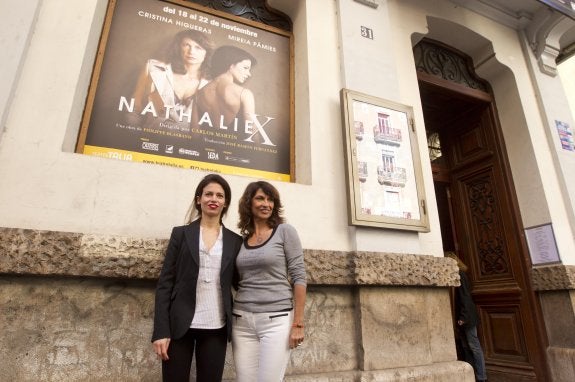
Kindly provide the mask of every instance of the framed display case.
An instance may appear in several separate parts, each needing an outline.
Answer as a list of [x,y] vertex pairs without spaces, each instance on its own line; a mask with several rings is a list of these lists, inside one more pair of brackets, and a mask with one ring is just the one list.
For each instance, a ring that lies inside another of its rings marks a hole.
[[353,225],[378,227],[425,232],[429,231],[429,225],[426,204],[424,196],[419,152],[413,119],[413,112],[411,107],[346,89],[341,89],[341,102],[344,133],[349,224]]

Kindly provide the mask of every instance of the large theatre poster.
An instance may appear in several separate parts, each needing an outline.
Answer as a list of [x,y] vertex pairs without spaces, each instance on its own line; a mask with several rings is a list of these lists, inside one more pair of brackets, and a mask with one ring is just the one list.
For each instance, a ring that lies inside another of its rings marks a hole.
[[76,151],[88,155],[223,173],[287,181],[291,181],[291,131],[293,122],[291,64],[291,33],[189,3],[154,0],[110,0],[77,145]]

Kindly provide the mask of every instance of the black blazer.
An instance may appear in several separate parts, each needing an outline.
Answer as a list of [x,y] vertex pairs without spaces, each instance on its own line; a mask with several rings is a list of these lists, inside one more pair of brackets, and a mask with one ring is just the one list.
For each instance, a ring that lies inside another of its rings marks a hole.
[[[163,338],[179,339],[184,336],[189,328],[195,313],[196,295],[196,287],[198,279],[200,261],[199,256],[200,227],[199,219],[188,225],[173,228],[163,265],[156,289],[154,325],[152,341]],[[235,271],[235,260],[242,243],[242,237],[224,227],[223,232],[223,249],[220,278],[222,295],[228,334],[228,340],[231,339],[232,299],[231,289]]]

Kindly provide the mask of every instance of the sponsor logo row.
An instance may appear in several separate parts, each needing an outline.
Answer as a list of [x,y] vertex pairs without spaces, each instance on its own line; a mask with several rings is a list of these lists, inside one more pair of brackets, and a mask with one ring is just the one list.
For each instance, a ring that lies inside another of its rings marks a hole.
[[[151,142],[144,141],[142,144],[142,150],[160,152],[160,144]],[[199,151],[182,148],[178,148],[177,153],[181,155],[191,156],[195,157],[199,157],[200,155]],[[247,164],[251,162],[249,159],[237,157],[226,155],[224,155],[222,159],[226,161],[243,163]],[[220,153],[213,151],[207,151],[207,159],[212,160],[220,160]],[[174,154],[175,150],[173,145],[165,145],[164,150],[165,154]]]
[[[150,151],[160,152],[160,144],[151,142],[142,142],[142,149]],[[200,153],[198,151],[180,148],[176,151],[180,154],[183,155],[199,157]],[[164,150],[165,153],[170,154],[174,154],[174,145],[165,145]]]

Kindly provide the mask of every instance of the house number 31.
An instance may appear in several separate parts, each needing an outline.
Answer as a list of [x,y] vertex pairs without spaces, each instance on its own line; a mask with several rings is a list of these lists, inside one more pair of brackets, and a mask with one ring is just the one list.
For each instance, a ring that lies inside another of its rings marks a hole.
[[373,30],[364,26],[361,26],[361,36],[366,38],[373,39]]

